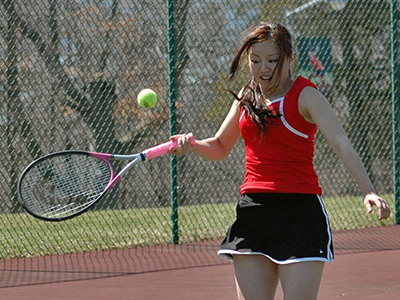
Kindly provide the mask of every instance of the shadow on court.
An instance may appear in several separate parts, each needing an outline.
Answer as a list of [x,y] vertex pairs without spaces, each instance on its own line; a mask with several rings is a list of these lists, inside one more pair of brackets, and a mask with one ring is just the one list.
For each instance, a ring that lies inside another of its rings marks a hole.
[[[125,249],[93,253],[71,254],[0,261],[0,299],[129,299],[202,300],[206,299],[227,300],[237,299],[232,266],[215,255],[219,242],[205,242],[192,245],[171,245],[140,249]],[[386,226],[384,227],[334,232],[335,259],[333,263],[326,264],[321,286],[319,299],[375,299],[396,300],[400,299],[400,226]],[[283,299],[282,292],[279,287],[276,300]]]

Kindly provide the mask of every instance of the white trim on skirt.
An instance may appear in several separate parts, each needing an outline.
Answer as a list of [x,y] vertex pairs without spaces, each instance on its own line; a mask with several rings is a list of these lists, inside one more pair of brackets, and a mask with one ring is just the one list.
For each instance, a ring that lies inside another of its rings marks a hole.
[[282,260],[277,260],[263,253],[259,252],[244,252],[232,250],[222,249],[217,252],[217,255],[222,258],[233,264],[233,257],[230,255],[261,255],[268,258],[269,259],[273,262],[277,264],[283,265],[302,262],[313,261],[332,262],[333,260],[333,253],[328,248],[328,253],[327,258],[321,257],[316,257],[294,258],[290,258],[286,260],[280,261]]

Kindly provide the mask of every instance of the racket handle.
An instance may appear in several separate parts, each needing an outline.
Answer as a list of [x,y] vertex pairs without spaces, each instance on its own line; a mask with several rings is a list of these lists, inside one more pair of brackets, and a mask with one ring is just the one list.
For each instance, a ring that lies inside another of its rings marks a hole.
[[[152,158],[158,157],[162,155],[167,154],[170,148],[173,147],[175,148],[177,145],[177,141],[170,141],[148,149],[142,152],[147,155],[147,160],[154,159]],[[192,133],[187,134],[189,135],[191,145],[193,146],[195,145],[195,141],[194,137]]]

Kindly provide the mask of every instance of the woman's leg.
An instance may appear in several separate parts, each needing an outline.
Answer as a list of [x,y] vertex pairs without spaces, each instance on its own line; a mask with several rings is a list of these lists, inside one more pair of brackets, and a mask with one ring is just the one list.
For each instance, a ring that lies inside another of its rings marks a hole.
[[317,299],[320,283],[324,266],[324,262],[318,262],[315,261],[311,262],[304,262],[296,263],[285,265],[279,265],[279,274],[284,295],[284,300],[313,300]]
[[261,255],[234,255],[234,267],[237,286],[238,299],[243,300],[245,299],[250,300],[273,300],[274,298],[279,279],[278,266],[267,258]]

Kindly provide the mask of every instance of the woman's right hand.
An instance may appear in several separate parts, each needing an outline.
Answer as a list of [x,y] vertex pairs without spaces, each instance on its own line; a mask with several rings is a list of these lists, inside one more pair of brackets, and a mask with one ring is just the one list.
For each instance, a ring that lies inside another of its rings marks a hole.
[[191,136],[188,134],[180,134],[176,135],[172,136],[171,135],[170,140],[177,143],[175,147],[170,147],[169,151],[169,155],[181,155],[189,153],[193,151],[193,147],[192,143],[193,143]]

